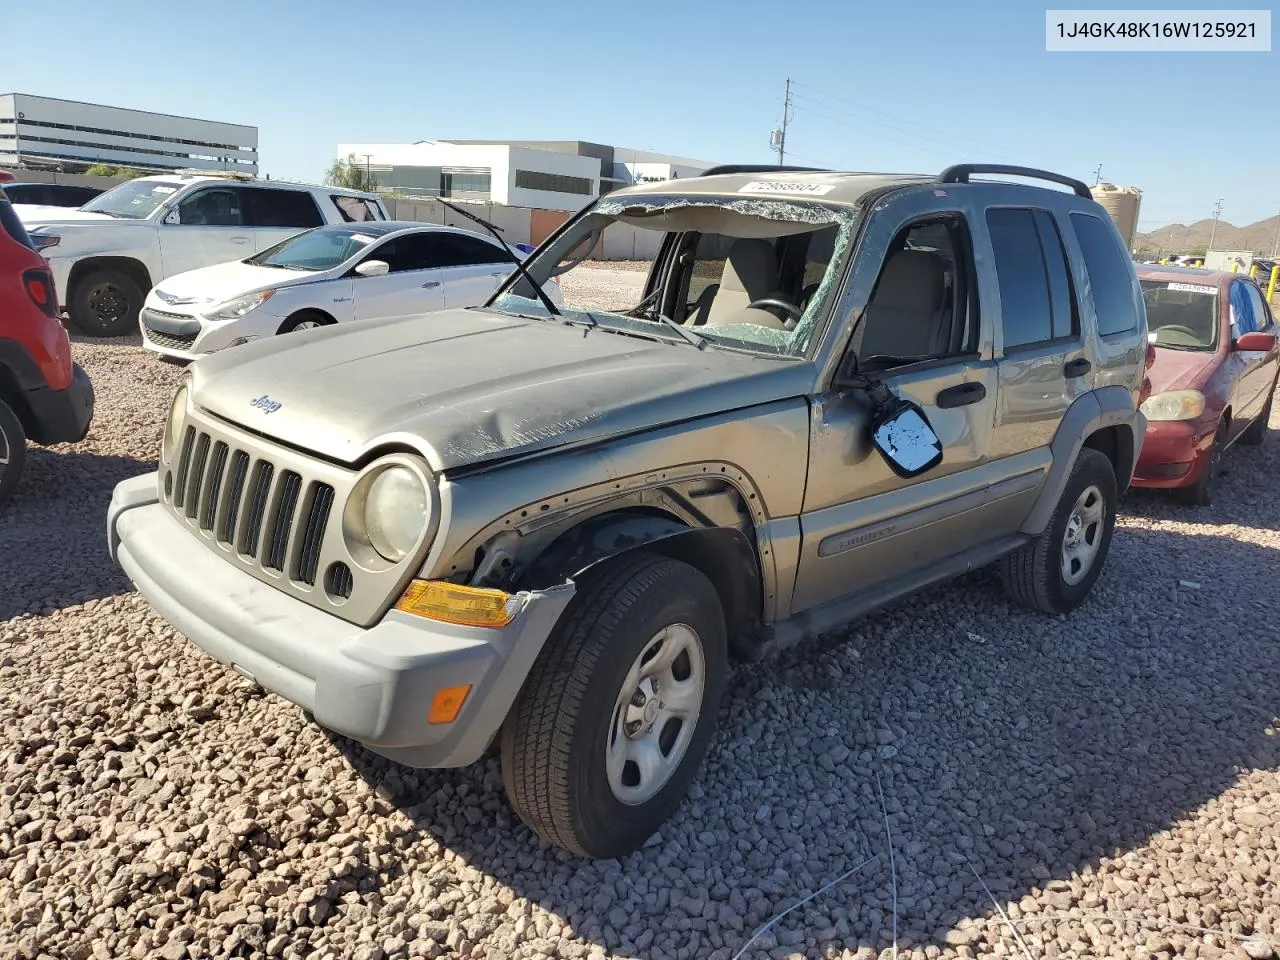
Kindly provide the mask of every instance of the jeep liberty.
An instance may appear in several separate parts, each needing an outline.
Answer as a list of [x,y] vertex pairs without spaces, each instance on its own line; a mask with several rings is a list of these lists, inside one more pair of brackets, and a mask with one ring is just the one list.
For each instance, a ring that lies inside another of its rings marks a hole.
[[[731,658],[754,658],[810,638],[925,586],[995,562],[1013,599],[1047,614],[1065,614],[1086,599],[1106,560],[1119,495],[1128,487],[1147,423],[1138,410],[1147,350],[1146,316],[1133,265],[1115,226],[1080,181],[1023,167],[960,165],[930,177],[741,166],[609,192],[559,228],[482,307],[307,331],[197,360],[174,396],[156,471],[118,485],[107,518],[110,552],[157,611],[204,651],[306,710],[320,724],[410,767],[470,765],[497,746],[508,797],[521,818],[546,839],[582,856],[611,858],[639,848],[678,806],[708,749]],[[567,284],[559,307],[538,288],[581,264],[613,223],[652,240],[652,266],[631,295],[580,296]],[[1039,179],[1055,186],[973,179],[975,174]]]

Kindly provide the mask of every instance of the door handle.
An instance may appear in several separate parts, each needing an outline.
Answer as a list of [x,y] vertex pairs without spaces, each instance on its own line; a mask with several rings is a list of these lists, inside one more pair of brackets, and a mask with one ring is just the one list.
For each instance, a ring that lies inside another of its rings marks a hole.
[[429,281],[422,284],[422,287],[426,289],[432,289],[441,286],[441,281]]
[[1063,368],[1064,374],[1067,378],[1073,378],[1085,375],[1091,370],[1091,363],[1085,358],[1077,358],[1066,363]]
[[975,403],[984,399],[986,395],[985,386],[980,382],[967,382],[944,389],[938,393],[935,402],[937,407],[944,409],[954,408]]
[[239,244],[245,244],[249,242],[249,238],[242,236],[234,236],[230,238],[232,243]]

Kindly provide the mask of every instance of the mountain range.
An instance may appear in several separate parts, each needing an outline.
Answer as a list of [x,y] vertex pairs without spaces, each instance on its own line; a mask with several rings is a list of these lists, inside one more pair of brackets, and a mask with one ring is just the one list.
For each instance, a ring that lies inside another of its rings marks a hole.
[[1271,255],[1280,229],[1280,215],[1239,227],[1219,219],[1215,233],[1213,219],[1204,219],[1188,225],[1179,223],[1170,224],[1146,233],[1136,233],[1134,247],[1140,251],[1171,253],[1187,253],[1206,248],[1212,234],[1214,249],[1221,251],[1253,251],[1267,257]]

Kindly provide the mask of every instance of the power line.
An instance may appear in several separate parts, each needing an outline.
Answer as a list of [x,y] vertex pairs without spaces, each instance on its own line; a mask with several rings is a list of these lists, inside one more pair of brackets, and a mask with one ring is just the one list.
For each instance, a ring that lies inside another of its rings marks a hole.
[[897,143],[914,149],[936,154],[941,156],[954,157],[954,152],[934,148],[903,140],[875,130],[870,130],[831,116],[827,115],[806,106],[798,109],[803,115],[815,117],[860,133]]
[[[917,127],[928,134],[913,134],[940,142],[965,141],[984,148],[1004,153],[1030,157],[1030,153],[993,144],[983,140],[959,134],[917,121],[910,120],[818,89],[809,85],[793,81],[793,86],[841,104],[847,104],[857,109],[860,113],[868,113],[892,119],[900,130],[902,125]],[[819,103],[826,109],[844,113],[866,120],[852,111],[840,106]],[[866,122],[883,122],[868,120]]]

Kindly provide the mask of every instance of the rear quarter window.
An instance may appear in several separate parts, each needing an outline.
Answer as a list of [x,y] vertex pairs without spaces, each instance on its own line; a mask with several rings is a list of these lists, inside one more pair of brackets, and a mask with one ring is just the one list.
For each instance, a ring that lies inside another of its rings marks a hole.
[[308,228],[322,225],[324,221],[311,193],[307,191],[263,188],[251,188],[244,190],[248,201],[248,222],[250,226],[265,227],[285,227]]
[[10,237],[17,242],[34,251],[35,249],[21,221],[7,198],[0,188],[0,228]]
[[1130,255],[1123,248],[1116,232],[1110,224],[1093,215],[1072,212],[1070,219],[1083,255],[1085,268],[1088,275],[1099,334],[1105,336],[1135,331],[1139,326],[1142,308]]

